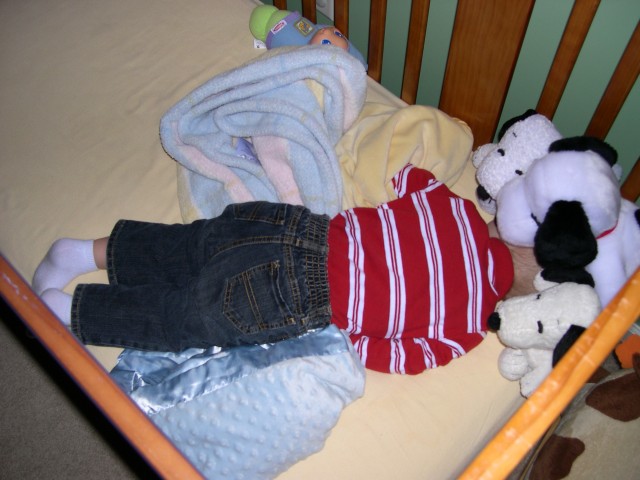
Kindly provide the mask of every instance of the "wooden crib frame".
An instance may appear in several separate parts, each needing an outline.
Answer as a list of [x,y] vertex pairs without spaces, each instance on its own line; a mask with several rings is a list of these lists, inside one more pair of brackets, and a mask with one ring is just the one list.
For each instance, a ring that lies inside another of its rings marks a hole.
[[[456,14],[439,106],[441,110],[468,123],[473,132],[476,146],[490,142],[495,134],[535,0],[458,0]],[[173,445],[110,379],[108,374],[56,319],[4,257],[0,261],[0,293],[12,309],[115,426],[162,477],[180,479],[201,478],[199,474]],[[465,478],[498,478],[506,476],[555,419],[595,368],[640,314],[640,271],[634,276],[552,374],[553,379],[542,386],[547,395],[533,395],[486,447],[464,473]],[[599,0],[576,0],[538,102],[536,109],[551,119],[554,115],[599,4]],[[640,72],[640,24],[638,24],[584,133],[602,138],[606,136]],[[413,0],[401,96],[409,105],[416,102],[430,0]],[[368,52],[369,75],[378,82],[381,78],[387,0],[371,0]],[[636,201],[640,195],[640,161],[637,161],[622,187],[623,197]],[[349,33],[349,0],[335,0],[335,23],[345,34]],[[303,0],[303,16],[316,21],[315,0]],[[278,0],[273,3],[280,8],[287,8],[286,0]],[[511,442],[514,435],[519,435],[519,442]]]

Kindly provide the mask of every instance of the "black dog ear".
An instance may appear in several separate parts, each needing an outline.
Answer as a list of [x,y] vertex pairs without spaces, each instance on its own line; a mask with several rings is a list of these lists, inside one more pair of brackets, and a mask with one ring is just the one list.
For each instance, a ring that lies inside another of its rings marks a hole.
[[591,230],[588,219],[580,202],[560,200],[553,203],[547,212],[534,237],[534,254],[538,264],[544,269],[557,270],[568,270],[581,269],[593,261],[597,255],[597,241]]
[[617,161],[618,155],[616,150],[609,144],[595,137],[585,136],[577,136],[575,137],[562,138],[553,142],[549,147],[549,152],[572,151],[592,151],[599,155],[612,167]]
[[587,328],[575,325],[571,325],[570,327],[560,340],[556,346],[553,351],[552,358],[552,367],[554,367],[566,353],[573,344],[577,341],[580,336]]
[[497,139],[499,141],[501,140],[505,133],[510,127],[516,123],[525,119],[531,116],[538,114],[538,112],[532,109],[528,109],[525,113],[512,118],[506,121],[503,125],[498,134]]

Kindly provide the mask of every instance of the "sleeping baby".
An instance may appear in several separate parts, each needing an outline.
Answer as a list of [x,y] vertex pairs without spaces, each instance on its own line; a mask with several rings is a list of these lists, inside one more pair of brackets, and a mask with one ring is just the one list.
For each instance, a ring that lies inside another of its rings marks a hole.
[[[229,204],[220,216],[187,224],[164,225],[128,220],[119,220],[108,237],[92,240],[62,238],[53,244],[34,274],[33,289],[83,343],[160,351],[179,351],[189,348],[228,347],[276,342],[332,323],[347,332],[365,367],[382,372],[413,374],[448,363],[480,344],[487,330],[487,319],[500,299],[509,294],[522,294],[533,290],[532,279],[538,269],[531,249],[509,247],[498,238],[494,226],[485,223],[472,202],[456,196],[429,172],[408,164],[391,180],[398,198],[375,208],[352,208],[332,217],[314,214],[303,206],[263,202]],[[109,284],[79,284],[71,296],[62,290],[74,277],[98,269],[107,269]]]

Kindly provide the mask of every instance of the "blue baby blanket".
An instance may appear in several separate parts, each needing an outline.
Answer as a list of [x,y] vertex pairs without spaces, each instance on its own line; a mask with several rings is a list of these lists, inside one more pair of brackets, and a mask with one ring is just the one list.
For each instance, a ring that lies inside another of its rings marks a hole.
[[150,417],[154,422],[207,478],[236,478],[253,479],[272,478],[307,456],[321,449],[344,408],[363,394],[365,379],[364,369],[348,338],[334,325],[274,344],[239,347],[226,350],[215,349],[190,349],[178,354],[124,350],[110,375]]
[[333,216],[340,211],[342,198],[342,178],[335,148],[336,143],[357,118],[364,104],[366,93],[366,72],[362,63],[343,50],[332,46],[278,47],[241,66],[214,77],[184,97],[163,116],[160,126],[160,135],[164,150],[182,166],[179,177],[180,205],[185,221],[218,216],[227,204],[256,200],[263,200],[305,205],[315,213],[323,213]]

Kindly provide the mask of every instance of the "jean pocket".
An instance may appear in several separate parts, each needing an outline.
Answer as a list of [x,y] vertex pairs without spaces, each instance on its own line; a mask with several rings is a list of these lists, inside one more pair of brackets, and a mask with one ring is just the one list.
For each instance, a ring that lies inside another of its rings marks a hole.
[[280,262],[274,261],[258,265],[226,280],[223,312],[227,319],[241,332],[249,335],[294,326],[296,321],[282,293],[281,285],[283,281]]
[[239,220],[256,221],[276,225],[284,225],[285,223],[287,205],[283,204],[260,201],[258,202],[252,202],[233,205],[234,217]]

